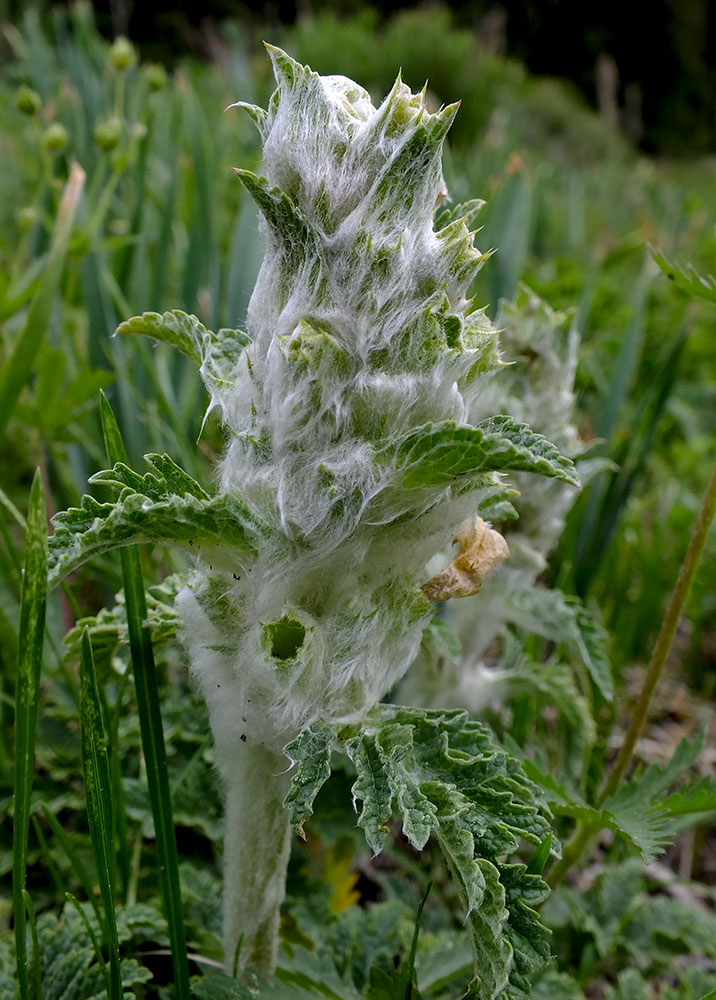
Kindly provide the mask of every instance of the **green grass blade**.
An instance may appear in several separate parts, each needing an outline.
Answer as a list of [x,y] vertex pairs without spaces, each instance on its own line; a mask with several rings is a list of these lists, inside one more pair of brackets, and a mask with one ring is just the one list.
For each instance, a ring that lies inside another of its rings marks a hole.
[[104,912],[104,932],[109,951],[109,1000],[121,1000],[122,990],[119,963],[119,948],[113,895],[114,863],[111,782],[105,730],[100,703],[89,630],[85,627],[82,637],[80,671],[80,726],[82,759],[89,827]]
[[16,690],[13,850],[13,906],[18,984],[20,1000],[27,1000],[29,993],[26,942],[26,909],[24,897],[26,882],[27,850],[39,689],[43,653],[47,586],[47,514],[41,475],[37,469],[32,485],[27,523],[25,568],[22,586]]
[[645,335],[647,314],[648,294],[651,282],[651,275],[646,271],[642,276],[636,290],[634,313],[622,340],[620,348],[612,368],[608,390],[597,420],[596,437],[610,439],[621,415],[641,358]]
[[65,891],[62,876],[46,838],[36,813],[33,813],[31,817],[32,826],[36,837],[39,844],[41,853],[53,884],[55,893],[57,897],[61,897]]
[[27,381],[47,330],[66,257],[76,209],[83,190],[85,175],[79,165],[73,164],[59,207],[54,236],[45,271],[31,303],[23,326],[16,340],[11,354],[0,378],[0,434],[2,434],[23,388]]
[[23,890],[23,898],[30,928],[33,951],[32,966],[34,990],[36,998],[42,997],[41,985],[40,954],[35,911],[33,902],[31,897],[27,890]]
[[118,687],[117,703],[113,711],[110,710],[104,689],[99,689],[103,713],[107,726],[109,764],[111,780],[111,793],[113,805],[114,833],[116,837],[116,851],[117,869],[120,877],[122,889],[122,898],[125,902],[128,888],[130,861],[128,823],[119,749],[119,734],[118,729],[122,706],[122,699],[127,675],[125,675]]
[[102,919],[99,904],[95,894],[93,881],[79,854],[71,838],[60,824],[56,817],[45,805],[41,803],[41,809],[54,837],[58,841],[71,865],[78,880],[88,900],[94,908],[97,919],[100,924]]
[[[121,550],[126,612],[144,756],[159,859],[160,883],[166,911],[174,969],[177,1000],[190,1000],[189,973],[182,911],[177,849],[174,828],[157,680],[150,633],[145,624],[147,615],[145,591],[139,554],[135,546]],[[126,454],[117,423],[106,397],[101,394],[101,417],[108,457],[112,464],[126,461]]]

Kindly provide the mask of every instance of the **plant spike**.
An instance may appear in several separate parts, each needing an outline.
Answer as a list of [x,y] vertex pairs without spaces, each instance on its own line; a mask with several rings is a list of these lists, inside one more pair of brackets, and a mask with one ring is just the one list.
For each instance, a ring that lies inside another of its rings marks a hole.
[[[512,469],[577,482],[573,466],[547,439],[505,416],[490,412],[474,427],[472,407],[501,362],[497,331],[467,292],[485,259],[461,216],[435,230],[434,210],[443,197],[441,149],[457,106],[429,113],[424,94],[413,94],[400,78],[378,109],[363,88],[343,77],[321,77],[274,47],[268,47],[278,85],[265,114],[248,109],[263,134],[264,178],[242,170],[238,175],[261,211],[265,253],[247,314],[246,331],[208,332],[195,318],[176,313],[144,314],[119,328],[172,343],[196,362],[229,442],[219,468],[219,493],[208,497],[166,461],[147,456],[154,472],[140,477],[119,462],[99,479],[124,487],[112,510],[87,497],[80,508],[58,519],[59,537],[53,548],[53,583],[96,551],[144,540],[171,542],[174,517],[176,540],[197,554],[196,568],[176,599],[179,629],[194,679],[206,699],[226,798],[224,934],[227,971],[241,939],[238,965],[271,976],[276,958],[278,920],[289,850],[289,816],[281,804],[288,787],[282,748],[311,725],[358,724],[408,669],[434,611],[426,563],[454,537],[476,525],[478,508],[511,496],[501,477]],[[405,787],[418,809],[404,803],[417,842],[432,829],[418,814],[424,797]],[[504,946],[498,980],[509,974],[512,950]],[[474,575],[472,593],[481,586],[482,572]]]

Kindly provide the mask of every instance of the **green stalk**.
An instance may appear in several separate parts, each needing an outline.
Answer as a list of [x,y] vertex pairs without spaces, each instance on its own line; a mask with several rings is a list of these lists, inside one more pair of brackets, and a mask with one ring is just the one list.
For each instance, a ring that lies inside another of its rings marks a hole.
[[631,760],[635,746],[642,733],[647,718],[649,705],[666,663],[681,616],[702,557],[709,529],[716,511],[716,468],[714,468],[696,524],[662,623],[661,629],[654,648],[643,687],[622,747],[598,801],[598,805],[615,792]]
[[[678,577],[663,619],[662,624],[647,670],[646,677],[623,744],[596,803],[600,805],[616,791],[632,759],[634,750],[646,723],[651,700],[661,677],[671,649],[676,631],[704,550],[710,526],[716,513],[716,468],[714,468]],[[560,883],[571,867],[577,862],[596,832],[592,825],[578,824],[572,837],[565,847],[562,858],[550,873],[549,882],[553,888]]]
[[280,907],[285,895],[286,874],[290,851],[290,828],[289,811],[282,806],[290,781],[286,772],[286,758],[257,743],[245,742],[235,746],[231,755],[217,754],[217,759],[227,760],[230,766],[223,770],[226,800],[224,847],[224,952],[227,973],[231,974],[237,945],[240,940],[238,969],[250,967],[266,978],[273,976],[277,956]]
[[103,908],[103,935],[109,950],[108,983],[108,1000],[121,1000],[122,994],[118,938],[113,887],[115,869],[112,790],[105,724],[102,713],[89,631],[85,626],[81,642],[80,687],[80,725],[82,760],[89,828]]
[[[174,971],[177,1000],[189,1000],[191,995],[185,933],[183,923],[177,849],[174,828],[157,678],[150,633],[145,623],[147,612],[145,591],[139,553],[136,547],[124,547],[120,551],[127,620],[143,751],[146,764],[149,794],[156,835],[160,883],[167,918]],[[116,419],[105,396],[101,393],[101,419],[108,456],[111,463],[126,462],[126,455]]]
[[13,849],[13,878],[12,889],[17,973],[20,1000],[29,998],[26,938],[26,908],[25,897],[28,835],[40,680],[43,654],[47,585],[47,517],[41,474],[37,469],[32,484],[27,522],[25,567],[22,585],[16,689]]

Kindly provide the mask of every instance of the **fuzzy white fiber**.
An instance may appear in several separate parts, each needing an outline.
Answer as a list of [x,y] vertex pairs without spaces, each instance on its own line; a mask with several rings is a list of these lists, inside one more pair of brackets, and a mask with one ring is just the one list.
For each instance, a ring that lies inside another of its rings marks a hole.
[[[483,259],[461,219],[436,233],[432,216],[442,185],[441,148],[456,107],[429,114],[422,94],[413,94],[400,80],[377,110],[364,90],[344,77],[320,77],[276,49],[269,49],[278,85],[267,112],[249,108],[263,136],[266,180],[240,175],[262,210],[265,254],[248,312],[247,329],[252,339],[230,384],[212,390],[230,437],[221,466],[221,490],[239,497],[268,529],[254,564],[231,575],[200,569],[178,601],[192,668],[208,704],[220,761],[229,761],[238,733],[276,750],[314,719],[355,720],[392,687],[414,658],[431,608],[419,590],[428,560],[449,541],[478,504],[476,491],[453,495],[448,487],[401,489],[396,472],[397,443],[419,425],[449,419],[464,424],[492,370],[500,365],[494,328],[465,295]],[[460,332],[447,343],[445,326],[457,322]],[[275,642],[276,631],[289,635],[288,643]]]
[[422,425],[448,420],[465,425],[493,371],[501,366],[495,328],[466,295],[483,260],[462,217],[435,231],[434,208],[444,196],[441,166],[442,145],[457,108],[428,113],[423,94],[414,94],[399,80],[378,109],[361,87],[342,77],[320,77],[279,50],[269,49],[278,86],[267,110],[247,107],[263,137],[265,178],[236,171],[261,210],[265,253],[248,311],[247,330],[252,342],[225,383],[204,377],[227,430],[228,445],[220,467],[220,490],[237,498],[260,526],[255,559],[238,561],[233,572],[200,565],[176,602],[192,670],[207,703],[227,799],[225,945],[228,965],[238,937],[245,936],[240,960],[271,974],[286,858],[287,817],[277,807],[286,784],[278,773],[281,747],[313,721],[356,721],[391,689],[413,661],[434,608],[420,590],[430,558],[448,545],[497,476],[470,484],[404,485],[399,464],[399,444]]
[[[515,503],[520,518],[500,525],[510,547],[510,559],[488,576],[478,597],[449,602],[444,609],[444,618],[458,637],[464,654],[455,659],[427,646],[422,649],[397,692],[398,701],[435,707],[463,707],[478,713],[505,697],[510,674],[486,662],[488,651],[494,661],[494,644],[511,625],[544,635],[542,624],[522,611],[510,596],[537,586],[537,580],[547,566],[547,557],[561,535],[568,510],[576,498],[574,486],[525,473],[514,473],[510,479],[521,492]],[[493,412],[505,412],[543,433],[565,453],[575,455],[583,447],[573,422],[574,388],[579,337],[571,314],[555,312],[533,292],[523,287],[515,303],[502,302],[496,319],[504,358],[510,365],[490,382],[470,413],[471,420],[478,421]]]

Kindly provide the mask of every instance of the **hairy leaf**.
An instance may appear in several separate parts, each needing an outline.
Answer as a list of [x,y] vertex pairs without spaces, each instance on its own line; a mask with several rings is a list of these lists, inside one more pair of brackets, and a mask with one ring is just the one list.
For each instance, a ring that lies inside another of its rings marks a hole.
[[216,561],[229,570],[240,570],[251,561],[256,551],[254,542],[259,526],[244,504],[230,495],[208,496],[205,491],[167,457],[150,455],[147,459],[154,472],[141,476],[122,463],[92,477],[92,481],[115,486],[123,490],[115,503],[101,503],[90,496],[83,497],[81,507],[70,509],[53,517],[55,532],[49,542],[49,578],[51,586],[55,586],[68,574],[96,555],[124,546],[142,542],[174,544],[194,552],[208,562]]
[[[288,802],[301,803],[292,818],[299,830],[307,812],[304,802],[311,801],[327,776],[330,744],[351,758],[358,774],[352,792],[362,803],[359,821],[374,852],[385,844],[387,822],[394,812],[402,822],[403,832],[412,845],[420,850],[432,832],[441,846],[462,898],[473,943],[476,976],[470,994],[479,1000],[495,996],[509,987],[512,996],[528,996],[531,975],[549,959],[549,936],[533,908],[546,897],[547,889],[541,878],[521,865],[505,864],[504,857],[516,850],[519,838],[539,846],[551,836],[541,792],[522,770],[518,761],[497,744],[487,728],[460,711],[440,712],[381,705],[368,714],[362,724],[331,730],[323,728],[316,747],[316,727],[307,730],[286,749],[294,761],[298,743],[303,759],[316,752],[307,772],[306,763],[300,764]],[[371,985],[377,997],[386,984],[376,975]]]
[[171,345],[200,366],[202,378],[209,389],[227,384],[233,384],[233,373],[240,356],[251,340],[247,334],[239,330],[223,328],[216,332],[209,330],[193,315],[189,315],[179,310],[173,310],[165,313],[147,312],[123,322],[116,330],[116,335],[141,334]]
[[300,835],[304,836],[304,823],[312,813],[314,800],[320,789],[330,776],[330,763],[331,751],[335,741],[335,733],[332,727],[316,724],[305,730],[284,748],[284,752],[294,765],[298,765],[284,803],[290,814],[292,824]]
[[357,777],[352,790],[355,799],[363,803],[358,819],[358,824],[363,830],[368,844],[374,854],[380,853],[386,845],[389,834],[389,822],[392,815],[392,791],[374,739],[370,737],[362,738],[357,736],[346,741],[345,748],[357,771]]
[[483,421],[475,427],[458,426],[452,421],[425,425],[412,433],[400,443],[398,450],[398,468],[402,475],[402,486],[410,488],[446,484],[487,471],[496,470],[515,470],[531,472],[562,479],[574,485],[580,485],[572,461],[560,454],[559,450],[544,437],[507,416],[496,416]]

